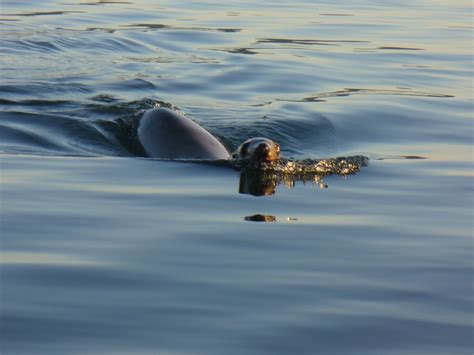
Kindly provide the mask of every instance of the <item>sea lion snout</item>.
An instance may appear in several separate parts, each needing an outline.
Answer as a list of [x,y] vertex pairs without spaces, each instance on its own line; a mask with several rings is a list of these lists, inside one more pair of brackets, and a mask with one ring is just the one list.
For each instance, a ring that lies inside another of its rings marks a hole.
[[260,161],[270,162],[275,160],[279,158],[279,156],[280,148],[278,144],[271,145],[265,142],[266,143],[260,143],[255,150],[254,157],[256,159]]
[[271,162],[280,159],[280,145],[269,139],[265,138],[253,138],[248,140],[241,144],[234,155],[238,158],[252,161],[257,162]]

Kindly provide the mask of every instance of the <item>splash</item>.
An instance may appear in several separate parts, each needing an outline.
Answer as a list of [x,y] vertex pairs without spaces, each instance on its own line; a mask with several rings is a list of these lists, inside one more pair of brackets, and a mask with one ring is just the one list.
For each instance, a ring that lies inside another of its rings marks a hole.
[[305,176],[312,176],[317,175],[323,177],[330,175],[338,175],[345,176],[354,174],[360,171],[361,168],[368,165],[369,158],[362,155],[339,157],[323,159],[288,159],[282,158],[272,162],[255,162],[237,159],[219,160],[195,159],[170,159],[152,158],[153,160],[166,161],[173,161],[189,163],[196,163],[221,166],[227,166],[239,171],[247,173],[258,173],[271,174],[291,177],[303,180]]
[[360,171],[361,167],[368,165],[368,158],[364,156],[350,156],[348,157],[339,157],[324,159],[307,159],[297,160],[281,159],[272,163],[264,163],[257,166],[244,166],[243,169],[259,169],[262,171],[277,173],[284,175],[301,176],[316,174],[322,176],[337,174],[338,175],[349,175]]
[[349,157],[340,157],[317,160],[313,159],[295,160],[281,159],[275,162],[258,164],[235,161],[230,163],[230,165],[235,164],[237,168],[241,171],[239,186],[239,192],[256,196],[266,196],[273,195],[276,191],[279,184],[289,188],[295,187],[297,182],[308,183],[318,186],[323,189],[328,187],[324,181],[325,177],[331,175],[339,175],[344,177],[359,172],[362,167],[368,165],[368,158],[364,156],[351,156]]
[[323,189],[328,187],[324,181],[324,178],[330,175],[338,175],[344,177],[355,174],[360,171],[362,167],[367,166],[369,160],[366,156],[360,155],[355,156],[339,157],[324,159],[307,159],[295,160],[282,158],[274,162],[268,162],[258,163],[235,159],[223,160],[177,159],[153,159],[164,161],[174,161],[230,167],[240,172],[239,193],[257,196],[269,196],[275,194],[278,186],[283,185],[289,188],[295,187],[297,182],[308,183],[319,186],[319,188]]

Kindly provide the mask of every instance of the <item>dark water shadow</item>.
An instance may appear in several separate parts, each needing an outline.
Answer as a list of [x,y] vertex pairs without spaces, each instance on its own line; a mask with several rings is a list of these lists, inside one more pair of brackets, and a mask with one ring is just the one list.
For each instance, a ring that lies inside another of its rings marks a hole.
[[[344,88],[344,89],[335,91],[322,93],[311,96],[305,97],[301,99],[293,99],[277,98],[276,101],[295,102],[325,102],[327,98],[342,97],[346,97],[356,95],[380,95],[403,96],[419,97],[440,98],[452,98],[455,96],[444,94],[418,91],[412,90],[408,88],[398,89],[379,89],[357,88]],[[272,103],[271,101],[266,104]]]
[[241,31],[243,29],[237,28],[221,28],[184,26],[178,26],[156,23],[139,23],[133,24],[120,25],[117,27],[87,27],[84,31],[102,31],[110,33],[114,33],[117,31],[128,29],[146,32],[151,31],[165,30],[172,31],[170,30],[179,31],[198,31],[213,32],[232,33],[236,33]]
[[133,4],[133,2],[129,1],[108,0],[107,0],[97,0],[99,1],[82,2],[78,4],[70,3],[66,3],[63,5],[85,5],[94,6],[98,5],[117,4]]
[[44,16],[55,15],[61,15],[75,13],[85,13],[85,11],[45,11],[43,12],[35,12],[27,13],[7,14],[3,14],[3,16],[22,17]]
[[337,16],[346,17],[355,16],[354,14],[342,13],[321,13],[320,16]]
[[427,49],[420,48],[408,47],[404,47],[388,46],[384,46],[382,47],[377,47],[377,49],[382,50],[403,50],[418,51],[422,51]]
[[15,106],[37,106],[41,107],[48,106],[56,107],[64,105],[73,104],[73,102],[72,101],[64,100],[58,100],[38,99],[34,99],[16,100],[1,98],[0,99],[0,105]]
[[339,43],[370,43],[370,41],[362,40],[343,40],[335,39],[337,40],[327,39],[299,39],[277,38],[258,38],[256,43],[264,43],[283,44],[287,44],[310,45],[336,45]]
[[177,30],[200,31],[210,31],[217,32],[236,33],[241,31],[243,29],[237,28],[222,28],[200,27],[195,27],[177,26],[155,23],[138,23],[136,24],[123,25],[120,27],[129,28],[135,28],[149,30]]
[[394,160],[398,159],[415,160],[421,160],[428,159],[427,157],[415,155],[387,155],[379,156],[375,154],[372,157],[371,155],[371,160]]
[[[298,48],[305,49],[309,46],[338,46],[349,43],[362,44],[370,43],[370,41],[360,40],[349,40],[315,39],[299,39],[277,38],[258,38],[254,44],[261,44],[262,47],[254,46],[223,48],[206,48],[209,50],[220,51],[234,54],[255,55],[264,53],[269,54],[267,50],[277,50],[294,49],[298,47],[295,46],[300,46]],[[277,47],[268,47],[267,44],[273,44],[280,45]],[[285,44],[290,46],[280,46]]]
[[259,52],[255,49],[257,48],[236,47],[238,48],[209,48],[209,50],[217,51],[221,52],[225,52],[233,54],[255,55],[260,54],[262,53],[260,52]]

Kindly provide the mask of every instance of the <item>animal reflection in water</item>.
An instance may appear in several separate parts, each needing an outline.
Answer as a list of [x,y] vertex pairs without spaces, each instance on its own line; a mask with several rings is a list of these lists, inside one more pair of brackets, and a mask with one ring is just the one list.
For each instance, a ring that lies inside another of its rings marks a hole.
[[318,160],[309,159],[299,160],[290,160],[280,157],[280,145],[269,139],[260,137],[249,139],[242,143],[234,153],[230,153],[220,141],[197,123],[178,112],[167,108],[159,107],[147,111],[139,118],[137,128],[137,137],[147,156],[152,158],[228,166],[242,172],[238,192],[258,196],[264,196],[274,194],[278,185],[282,183],[286,186],[294,186],[296,181],[310,181],[324,187],[322,177],[333,174],[347,175],[356,173],[363,166],[367,164],[368,159],[363,156],[344,157]]

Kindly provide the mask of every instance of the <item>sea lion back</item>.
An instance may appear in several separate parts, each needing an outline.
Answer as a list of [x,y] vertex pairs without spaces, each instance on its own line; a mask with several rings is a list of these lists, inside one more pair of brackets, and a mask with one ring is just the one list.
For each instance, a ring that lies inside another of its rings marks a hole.
[[154,158],[171,159],[206,159],[213,160],[230,158],[230,154],[220,141],[202,127],[192,120],[179,113],[166,108],[156,108],[145,112],[139,122],[137,133],[139,140],[147,155]]

